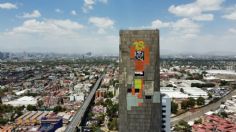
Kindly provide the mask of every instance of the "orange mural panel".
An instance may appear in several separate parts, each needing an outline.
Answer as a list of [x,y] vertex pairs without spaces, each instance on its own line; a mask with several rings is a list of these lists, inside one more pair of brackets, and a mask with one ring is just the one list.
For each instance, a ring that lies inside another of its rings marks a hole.
[[132,95],[135,95],[135,90],[136,89],[132,88]]
[[142,61],[135,61],[135,71],[144,71],[144,62]]
[[138,98],[141,99],[142,97],[142,93],[143,89],[141,89],[138,94]]
[[150,56],[149,47],[146,47],[144,53],[144,58],[145,56],[144,62],[145,64],[149,64],[150,62]]
[[130,46],[130,58],[134,58],[135,56],[135,47],[134,46]]

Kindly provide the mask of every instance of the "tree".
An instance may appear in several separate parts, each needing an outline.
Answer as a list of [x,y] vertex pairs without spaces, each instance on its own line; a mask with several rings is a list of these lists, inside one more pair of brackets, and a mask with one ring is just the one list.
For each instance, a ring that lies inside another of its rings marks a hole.
[[108,105],[107,108],[107,115],[110,117],[115,117],[118,115],[116,113],[118,112],[119,106],[118,104],[113,104],[115,105],[111,104],[113,105]]
[[113,93],[112,92],[108,92],[107,94],[107,98],[113,98]]
[[175,125],[174,131],[183,132],[191,132],[191,127],[186,121],[182,120],[180,121],[179,122],[179,123]]
[[93,118],[92,117],[95,115],[90,111],[88,114],[88,118],[89,120]]
[[202,119],[201,118],[199,119],[194,121],[194,124],[201,124],[202,123]]
[[104,105],[104,107],[107,107],[112,105],[113,104],[111,99],[106,99]]
[[184,93],[184,92],[183,88],[180,88],[180,92]]
[[221,80],[220,82],[220,86],[223,86],[228,85],[228,82],[224,80]]
[[189,98],[188,99],[188,104],[187,102],[189,108],[190,106],[191,108],[195,106],[195,99],[191,97]]
[[208,72],[204,71],[201,73],[205,76],[207,73]]
[[212,98],[212,94],[210,93],[208,93],[208,99],[211,99]]
[[1,117],[0,118],[0,125],[5,125],[8,121],[8,120]]
[[181,109],[186,110],[188,107],[188,102],[189,101],[185,100],[181,102]]
[[178,104],[172,101],[171,102],[171,113],[176,114],[178,111]]
[[202,97],[198,97],[197,100],[197,105],[204,105],[205,103],[205,99]]
[[223,118],[227,118],[228,116],[229,115],[225,112],[220,112],[219,115],[220,116]]
[[36,106],[31,105],[27,105],[27,108],[25,108],[29,111],[36,111],[37,110]]
[[171,84],[169,84],[165,87],[173,87],[173,85]]
[[117,130],[118,126],[117,128],[118,124],[117,123],[117,118],[113,118],[111,119],[113,120],[109,121],[108,126],[109,130]]
[[193,108],[195,105],[195,99],[191,97],[189,98],[187,99],[189,100],[185,100],[181,102],[181,109],[184,109],[185,110],[189,108]]
[[0,104],[2,104],[2,97],[5,95],[3,94],[7,91],[5,89],[1,89],[0,87]]
[[42,100],[39,100],[37,103],[38,107],[42,107],[44,103]]
[[99,125],[103,123],[104,122],[105,114],[102,114],[98,116],[97,115],[96,120],[97,120]]
[[67,109],[60,107],[62,106],[56,106],[52,109],[54,110],[52,111],[56,113],[65,111]]

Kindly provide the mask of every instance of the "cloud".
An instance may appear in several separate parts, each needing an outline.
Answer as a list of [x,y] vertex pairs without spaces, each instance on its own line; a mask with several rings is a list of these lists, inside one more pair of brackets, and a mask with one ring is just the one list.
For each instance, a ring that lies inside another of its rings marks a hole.
[[72,10],[71,13],[71,15],[77,15],[77,12],[74,10]]
[[236,5],[233,7],[231,7],[227,9],[227,13],[224,15],[222,17],[229,20],[236,20]]
[[220,10],[221,8],[221,4],[226,0],[197,0],[196,2],[197,6],[198,6],[204,11],[211,11]]
[[236,33],[236,28],[230,28],[228,31],[231,33]]
[[158,20],[154,20],[151,24],[152,24],[151,27],[154,28],[163,28],[168,27],[172,24],[168,22],[162,22],[161,20],[157,19]]
[[170,30],[170,34],[183,37],[190,38],[197,36],[197,35],[200,31],[201,26],[190,19],[188,18],[182,18],[184,19],[180,19],[176,21],[166,22],[160,21],[162,20],[157,19],[151,22],[151,28],[168,28]]
[[37,10],[35,10],[31,13],[24,13],[23,16],[20,17],[24,18],[37,18],[41,16],[41,13]]
[[191,20],[187,18],[182,18],[184,19],[181,19],[173,23],[172,24],[172,30],[173,28],[172,33],[175,34],[177,36],[179,36],[187,38],[191,38],[196,37],[199,32],[200,32],[200,28],[201,26]]
[[109,3],[108,2],[108,0],[84,0],[84,4],[83,5],[82,10],[84,13],[88,13],[89,11],[93,9],[94,5],[98,2],[105,4]]
[[190,17],[198,15],[202,14],[201,13],[201,9],[193,4],[188,4],[186,5],[182,5],[176,6],[174,5],[170,6],[168,10],[169,12],[178,16],[185,17]]
[[36,33],[41,34],[53,34],[64,35],[72,33],[77,31],[78,30],[83,28],[84,26],[76,22],[72,21],[68,19],[64,20],[57,20],[53,19],[42,21],[38,21],[35,19],[32,19],[24,21],[24,23],[20,26],[14,28],[10,31],[6,33],[12,35],[13,35],[25,33],[28,34]]
[[212,21],[214,19],[214,15],[212,14],[200,14],[202,15],[195,16],[194,15],[193,20],[202,21]]
[[90,17],[89,19],[89,23],[90,23],[99,28],[98,33],[105,33],[105,29],[112,28],[113,28],[115,22],[109,18],[105,17]]
[[177,16],[184,17],[193,18],[194,20],[201,21],[210,21],[214,19],[214,15],[212,14],[206,14],[204,13],[218,10],[222,9],[221,8],[221,4],[225,1],[223,0],[196,0],[195,2],[187,4],[177,5],[171,5],[168,10],[171,13]]
[[17,5],[16,4],[8,3],[0,3],[0,9],[9,9],[7,10],[12,9],[17,9]]
[[95,0],[84,0],[84,3],[82,9],[84,13],[86,13],[90,10],[92,10],[95,3]]
[[54,12],[58,13],[62,13],[64,12],[60,9],[58,8],[54,10],[56,11]]

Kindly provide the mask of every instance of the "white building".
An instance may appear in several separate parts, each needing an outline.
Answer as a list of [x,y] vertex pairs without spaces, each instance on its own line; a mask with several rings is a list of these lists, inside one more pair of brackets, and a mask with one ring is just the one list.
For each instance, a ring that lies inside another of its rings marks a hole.
[[171,98],[168,96],[163,94],[162,99],[162,131],[166,132],[170,132],[170,124],[171,108]]
[[183,93],[181,92],[180,91],[178,88],[168,87],[161,87],[160,89],[161,93],[168,95],[169,98],[181,99],[185,99],[189,97],[188,94]]
[[30,105],[34,105],[34,107],[37,103],[37,100],[33,97],[29,96],[25,96],[23,97],[22,97],[18,99],[11,101],[7,102],[3,102],[3,104],[8,104],[14,106],[23,106],[24,105],[25,106]]
[[202,90],[202,89],[195,87],[185,87],[181,88],[184,90],[184,93],[189,95],[189,97],[198,98],[198,97],[202,97],[206,99],[207,97],[208,99],[208,93],[207,92]]
[[29,91],[28,89],[24,89],[26,90],[19,91],[15,91],[15,94],[18,96],[22,95]]

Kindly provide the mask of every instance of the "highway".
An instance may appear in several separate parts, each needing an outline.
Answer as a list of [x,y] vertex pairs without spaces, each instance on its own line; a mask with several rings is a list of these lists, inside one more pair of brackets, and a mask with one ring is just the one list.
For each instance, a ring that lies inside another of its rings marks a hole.
[[189,111],[182,114],[178,116],[172,118],[171,121],[171,125],[175,125],[176,124],[181,120],[190,121],[196,119],[194,118],[199,118],[199,117],[204,115],[205,113],[209,111],[218,109],[220,107],[221,103],[221,102],[225,102],[226,100],[231,99],[233,95],[236,95],[236,90],[231,91],[229,94],[228,94],[221,98],[221,99],[214,103],[212,103],[196,110],[195,112],[191,112]]
[[90,104],[90,103],[92,100],[96,91],[100,85],[101,82],[104,76],[102,75],[97,81],[90,93],[89,95],[86,99],[82,106],[74,116],[72,120],[68,126],[67,127],[65,131],[66,132],[75,132],[76,128],[76,126],[79,126],[87,109]]

